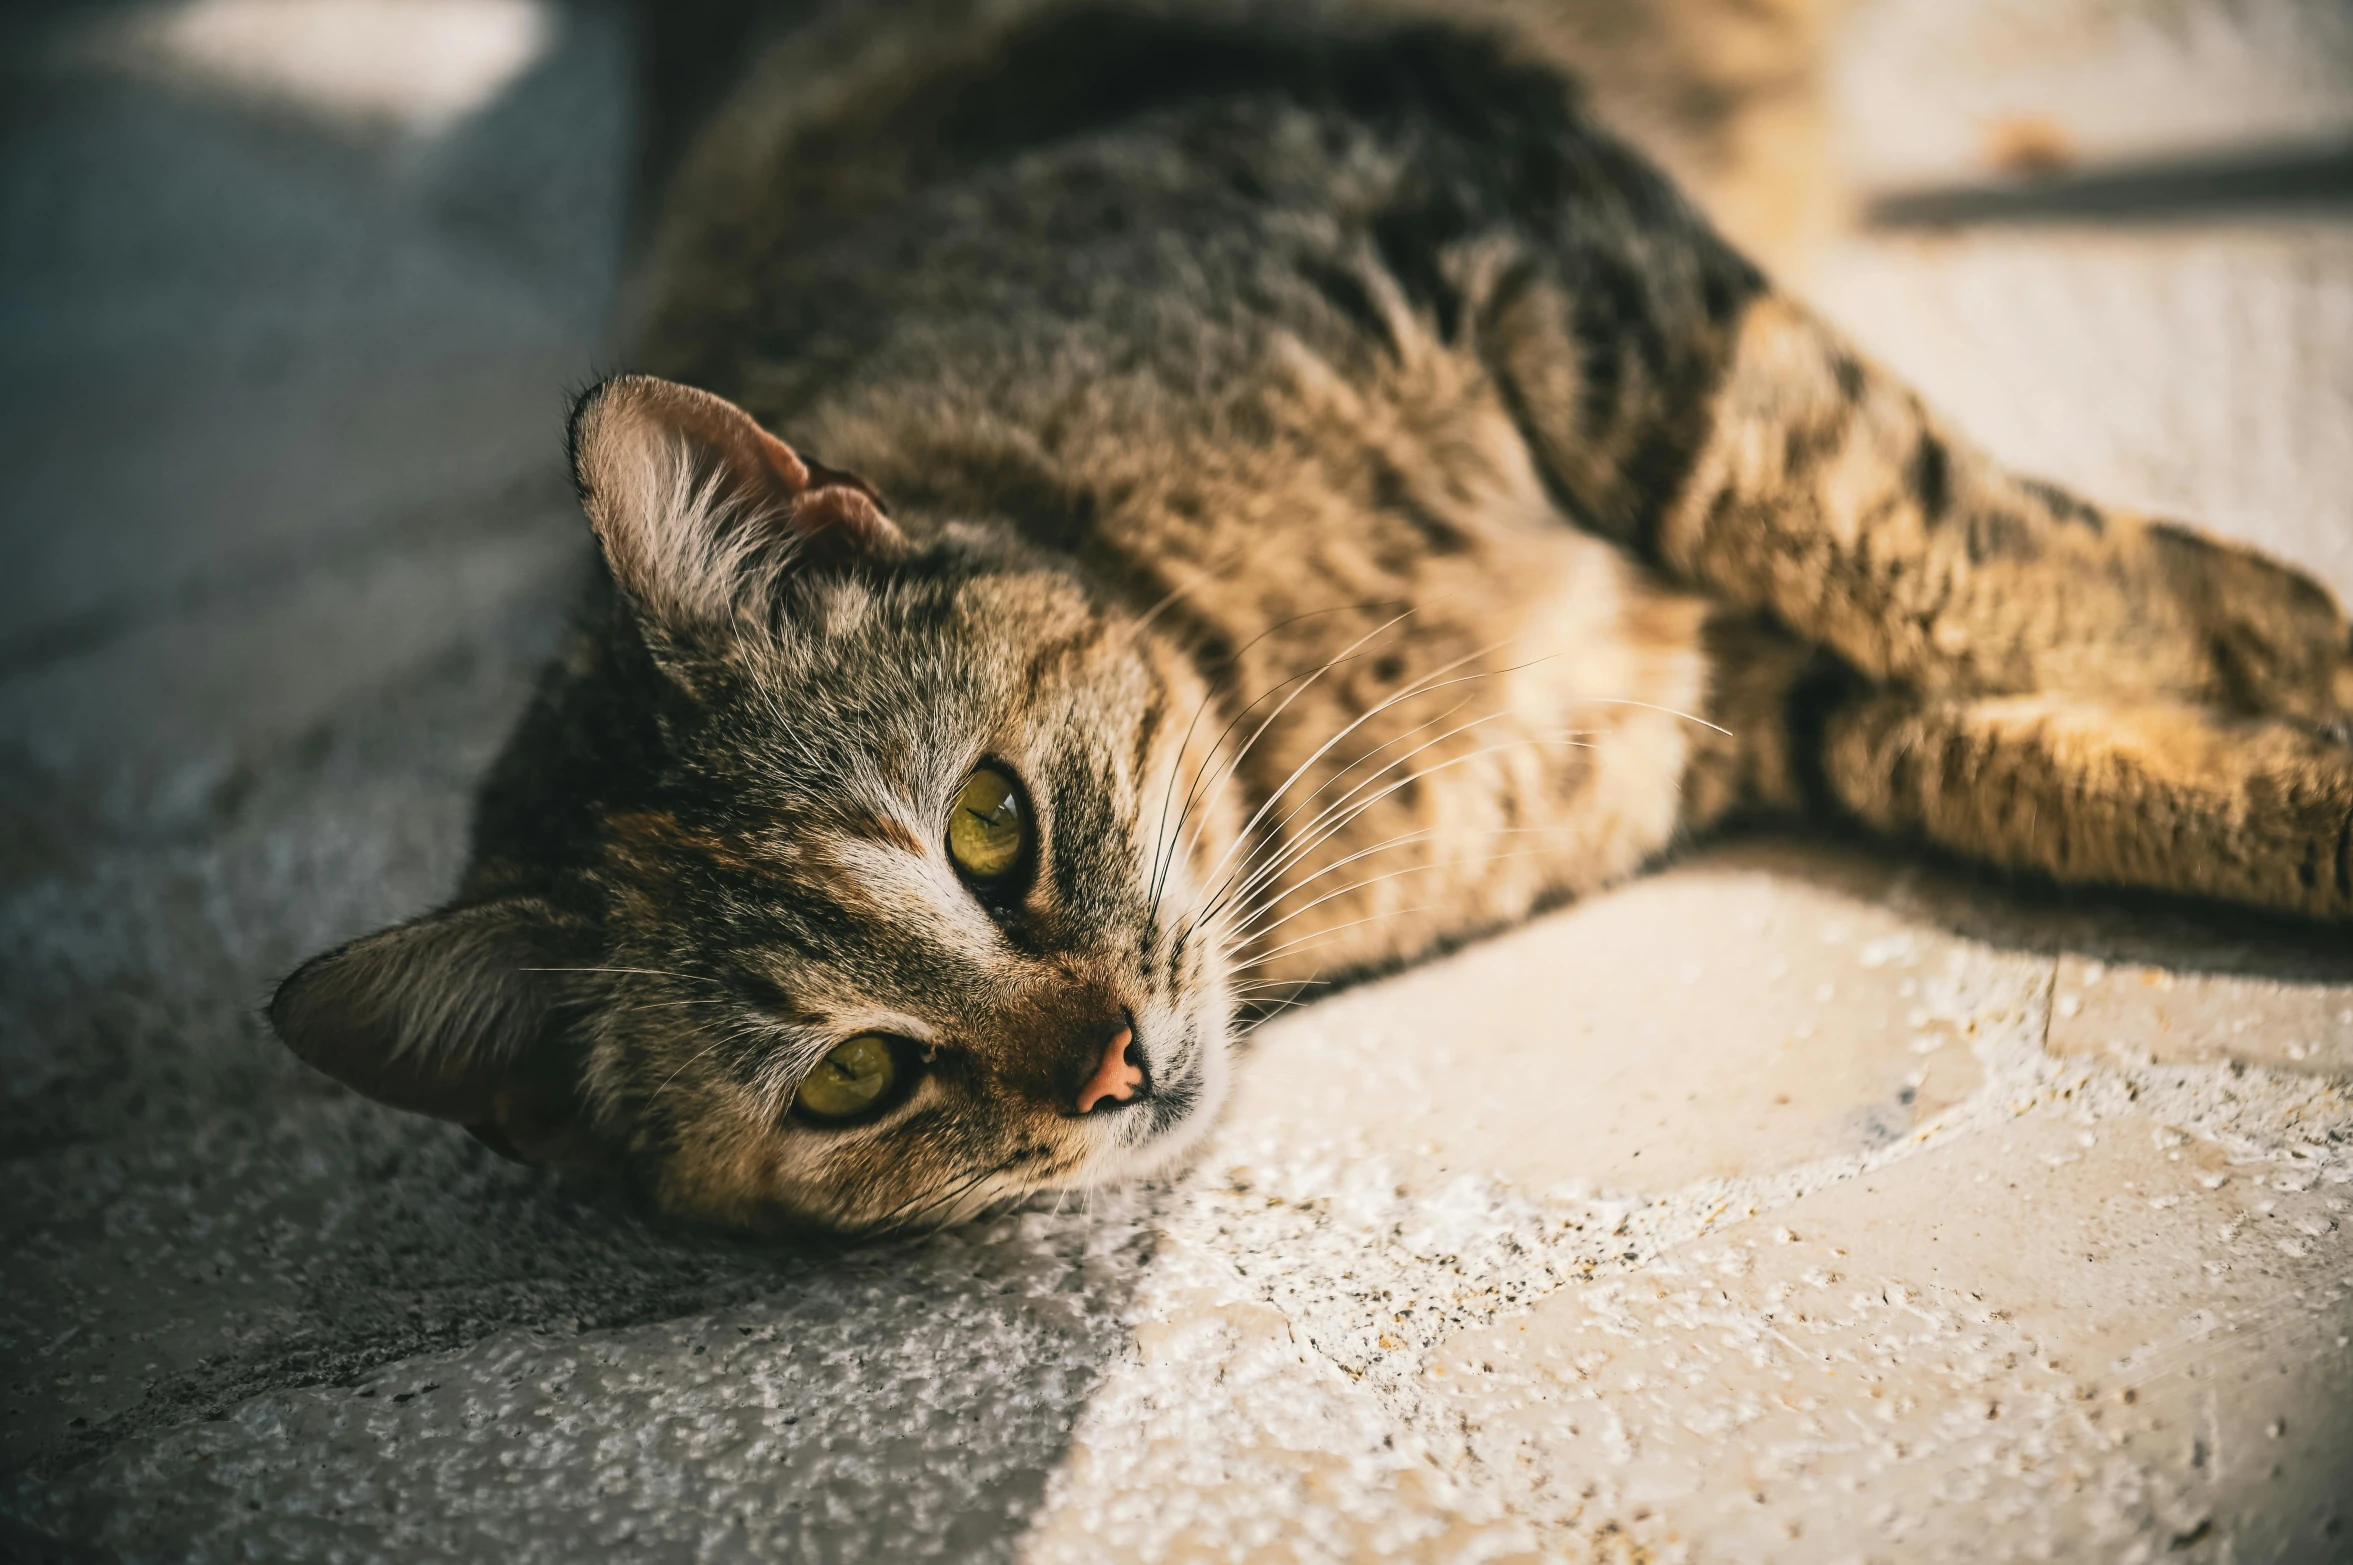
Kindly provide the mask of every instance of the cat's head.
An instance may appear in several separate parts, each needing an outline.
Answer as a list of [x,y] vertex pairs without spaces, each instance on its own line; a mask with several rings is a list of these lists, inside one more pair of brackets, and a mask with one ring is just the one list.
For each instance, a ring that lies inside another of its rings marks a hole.
[[509,1153],[548,1163],[625,1160],[671,1210],[749,1225],[870,1229],[948,1221],[1027,1190],[1084,1185],[1143,1171],[1181,1150],[1221,1093],[1231,1009],[1224,959],[1196,919],[1233,825],[1222,799],[1186,801],[1202,759],[1204,692],[1186,660],[1060,568],[981,525],[900,526],[862,481],[804,460],[729,402],[663,381],[627,376],[591,391],[573,420],[575,476],[620,599],[610,628],[583,656],[615,663],[536,716],[548,746],[581,748],[566,726],[597,727],[596,702],[637,702],[641,780],[596,810],[565,864],[478,862],[460,906],[325,953],[285,981],[270,1013],[302,1058],[382,1100],[457,1121]]

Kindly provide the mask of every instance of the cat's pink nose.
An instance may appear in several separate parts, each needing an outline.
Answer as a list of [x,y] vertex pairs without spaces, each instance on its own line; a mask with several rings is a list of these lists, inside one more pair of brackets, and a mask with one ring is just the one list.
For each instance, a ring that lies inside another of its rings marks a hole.
[[1146,1081],[1142,1069],[1127,1058],[1133,1043],[1133,1029],[1123,1027],[1109,1039],[1100,1063],[1088,1081],[1080,1087],[1076,1100],[1076,1112],[1084,1116],[1102,1102],[1129,1102]]

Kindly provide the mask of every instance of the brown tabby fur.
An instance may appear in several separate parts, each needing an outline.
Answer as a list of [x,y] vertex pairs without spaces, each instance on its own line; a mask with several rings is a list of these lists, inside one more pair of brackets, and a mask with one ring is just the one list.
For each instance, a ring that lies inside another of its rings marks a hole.
[[[671,1210],[742,1223],[886,1227],[958,1216],[1020,1191],[1127,1174],[1179,1150],[1215,1101],[1228,1021],[1246,1000],[1396,966],[1610,883],[1728,816],[1817,809],[2056,881],[2157,887],[2330,919],[2353,915],[2353,637],[2322,588],[2248,551],[2003,473],[1755,269],[1576,107],[1559,67],[1609,43],[1671,60],[1699,17],[1740,11],[1756,50],[1711,57],[1720,112],[1654,117],[1654,143],[1705,181],[1732,171],[1743,103],[1768,148],[1805,135],[1807,6],[1644,12],[1492,4],[1402,23],[1395,7],[1035,3],[851,13],[789,37],[764,58],[681,172],[636,296],[635,361],[668,379],[609,382],[583,403],[574,455],[611,578],[485,790],[473,868],[451,911],[329,953],[290,978],[272,1014],[298,1053],[389,1101],[456,1119],[506,1150],[556,1163],[620,1157]],[[984,757],[1019,772],[1041,820],[1037,884],[1002,907],[958,886],[939,849],[947,798]],[[880,1028],[933,1059],[909,1104],[870,1127],[828,1131],[788,1111],[799,1075],[841,1036]],[[1155,1090],[1112,1113],[1073,1114],[1070,1099],[1125,1015]],[[1817,201],[1754,202],[1737,224],[1797,245]]]

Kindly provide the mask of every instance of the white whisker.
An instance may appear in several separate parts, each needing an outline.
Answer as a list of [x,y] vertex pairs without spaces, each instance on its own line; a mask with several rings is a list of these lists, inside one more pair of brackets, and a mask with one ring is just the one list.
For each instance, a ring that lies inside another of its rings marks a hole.
[[1727,737],[1735,737],[1732,731],[1700,716],[1678,708],[1625,698],[1579,697],[1576,704],[1596,704],[1629,706],[1657,712],[1697,724]]
[[757,1028],[737,1027],[716,1037],[704,1048],[678,1065],[647,1099],[645,1107],[649,1110],[664,1092],[689,1068],[709,1056],[728,1043],[740,1041],[747,1037],[756,1035]]
[[716,984],[717,980],[708,976],[675,972],[667,970],[627,967],[582,966],[572,967],[533,966],[514,969],[521,972],[634,975],[667,977],[689,982]]
[[[1215,701],[1212,695],[1197,706],[1178,747],[1177,768],[1171,771],[1155,833],[1155,854],[1152,873],[1154,910],[1158,908],[1165,877],[1169,846],[1167,811],[1175,791],[1175,784],[1183,759],[1202,716]],[[1201,779],[1227,738],[1257,705],[1294,680],[1322,673],[1321,668],[1308,675],[1295,674],[1267,688],[1239,711],[1211,746],[1187,786],[1186,807],[1188,813]],[[1383,606],[1379,604],[1361,603],[1310,611],[1273,622],[1228,656],[1232,662],[1283,627],[1326,614]],[[1180,834],[1185,814],[1179,813],[1178,830]]]
[[1324,811],[1307,827],[1308,837],[1282,852],[1272,863],[1253,872],[1233,896],[1222,891],[1199,921],[1203,922],[1270,877],[1328,841],[1371,808],[1411,784],[1450,767],[1492,754],[1526,745],[1558,744],[1569,747],[1590,748],[1580,737],[1586,730],[1571,730],[1556,738],[1537,736],[1506,741],[1462,754],[1405,775],[1365,800],[1326,827],[1322,824],[1364,789],[1381,781],[1388,771],[1424,751],[1491,719],[1481,718],[1431,740],[1370,777]]
[[1451,684],[1467,683],[1512,672],[1526,664],[1443,681],[1439,678],[1508,644],[1508,638],[1463,655],[1368,709],[1327,739],[1272,791],[1237,833],[1235,842],[1203,878],[1214,882],[1244,843],[1249,842],[1261,821],[1298,779],[1346,736],[1380,714],[1405,701]]
[[[1272,921],[1240,941],[1240,947],[1246,947],[1330,901],[1403,876],[1447,869],[1455,869],[1543,855],[1547,849],[1523,849],[1510,852],[1463,859],[1451,859],[1407,866],[1357,881],[1326,894]],[[1275,904],[1270,904],[1261,914],[1273,911]]]
[[[1220,797],[1244,758],[1284,711],[1328,672],[1342,662],[1350,660],[1370,640],[1409,617],[1414,611],[1409,608],[1405,613],[1397,615],[1370,630],[1343,649],[1341,653],[1304,676],[1295,675],[1282,683],[1297,681],[1297,685],[1259,724],[1250,737],[1235,753],[1213,785],[1211,793],[1205,797],[1198,796],[1201,777],[1207,771],[1208,763],[1206,758],[1202,771],[1197,772],[1194,787],[1189,790],[1184,806],[1179,812],[1172,834],[1175,839],[1170,848],[1168,861],[1172,866],[1182,845],[1184,827],[1195,803],[1200,802],[1204,807],[1204,825],[1207,818],[1207,808]],[[1241,719],[1238,715],[1235,722],[1228,725],[1226,733],[1220,735],[1218,746],[1212,746],[1211,758]],[[1157,906],[1165,880],[1164,868],[1154,890],[1153,903]],[[1197,826],[1194,839],[1197,846],[1201,828]],[[1251,827],[1246,824],[1241,835],[1246,837]],[[1245,708],[1242,716],[1246,716],[1249,709]],[[1276,798],[1281,794],[1278,788]]]
[[[1349,803],[1367,788],[1376,785],[1395,768],[1406,764],[1425,751],[1504,715],[1500,713],[1490,713],[1435,736],[1392,760],[1320,811],[1302,830],[1302,836],[1313,836],[1335,813],[1346,809]],[[1251,867],[1260,850],[1253,850],[1236,869],[1235,874],[1249,873],[1238,889],[1238,894],[1246,896],[1251,886],[1263,878],[1267,866]],[[1208,902],[1201,917],[1205,922],[1234,888],[1234,877],[1229,875]],[[1270,831],[1269,844],[1279,844],[1286,840],[1278,834],[1300,813],[1296,808]],[[1275,852],[1275,866],[1295,861],[1300,848],[1294,844]],[[1325,790],[1320,786],[1301,803],[1302,810]],[[1327,834],[1314,838],[1315,844],[1329,839]]]
[[1274,948],[1237,965],[1233,970],[1238,973],[1261,966],[1291,951],[1309,946],[1351,929],[1386,918],[1403,916],[1407,914],[1433,910],[1436,905],[1424,905],[1376,914],[1337,925]]

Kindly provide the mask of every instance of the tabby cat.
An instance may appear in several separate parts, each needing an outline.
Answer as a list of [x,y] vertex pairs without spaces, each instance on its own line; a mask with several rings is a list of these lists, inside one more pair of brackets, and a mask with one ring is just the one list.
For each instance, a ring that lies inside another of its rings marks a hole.
[[603,564],[576,631],[483,787],[467,876],[448,908],[325,953],[285,981],[270,1014],[300,1057],[386,1103],[451,1119],[517,1158],[630,1169],[667,1210],[736,1225],[877,1230],[954,1220],[1021,1193],[1133,1176],[1182,1153],[1217,1107],[1236,1021],[1270,998],[1412,961],[1609,883],[1727,818],[1815,810],[2054,881],[2161,888],[2329,919],[2353,915],[2353,640],[2325,590],[2252,552],[2004,473],[1759,273],[1644,159],[1591,123],[1557,58],[1522,34],[1351,6],[1036,2],[925,7],[914,25],[804,29],[755,68],[680,172],[646,261],[631,352],[646,369],[588,391],[571,422],[571,461]]

